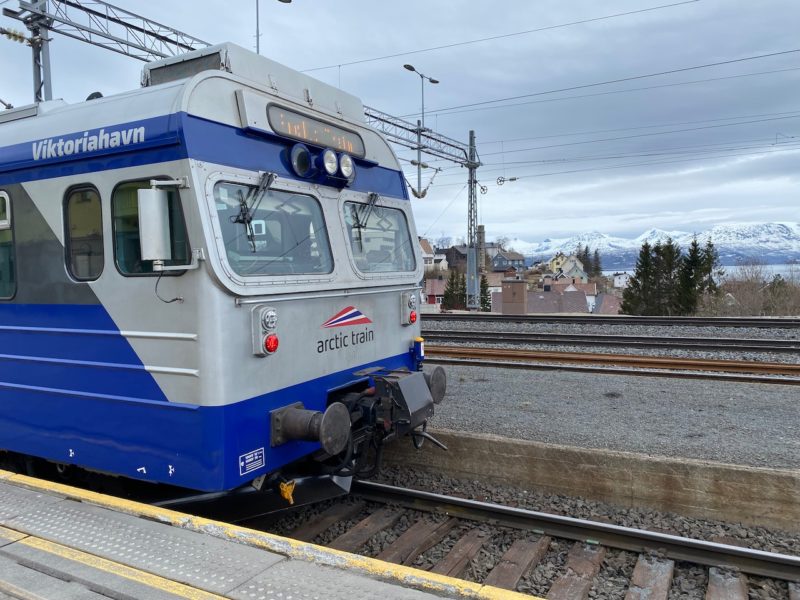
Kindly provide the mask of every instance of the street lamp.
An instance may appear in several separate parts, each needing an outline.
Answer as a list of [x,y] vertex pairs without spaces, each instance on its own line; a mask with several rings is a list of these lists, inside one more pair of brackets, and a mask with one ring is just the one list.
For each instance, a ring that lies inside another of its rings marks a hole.
[[420,76],[421,82],[421,123],[418,119],[417,126],[417,135],[418,139],[417,152],[418,184],[417,193],[421,193],[421,171],[422,167],[421,154],[422,143],[421,142],[421,134],[425,127],[424,92],[424,84],[426,79],[432,84],[438,84],[439,80],[432,78],[421,73],[413,65],[407,64],[403,64],[404,68],[409,71],[413,72]]
[[[256,0],[256,50],[257,54],[260,54],[260,29],[259,6],[260,0]],[[280,2],[288,4],[292,2],[292,0],[279,0]]]

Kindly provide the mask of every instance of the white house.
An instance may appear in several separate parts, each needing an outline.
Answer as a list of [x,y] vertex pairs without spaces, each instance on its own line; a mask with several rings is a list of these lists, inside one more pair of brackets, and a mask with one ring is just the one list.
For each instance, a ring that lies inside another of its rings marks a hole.
[[427,239],[420,237],[419,242],[423,259],[424,268],[426,272],[431,272],[446,271],[448,268],[448,263],[445,254],[436,252]]
[[630,274],[623,272],[619,273],[613,273],[613,288],[625,288],[628,286],[630,278],[631,278]]

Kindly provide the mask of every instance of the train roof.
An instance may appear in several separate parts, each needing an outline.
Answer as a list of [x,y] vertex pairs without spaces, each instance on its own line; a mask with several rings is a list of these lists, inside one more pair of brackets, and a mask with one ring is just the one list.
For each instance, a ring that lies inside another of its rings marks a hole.
[[47,136],[63,134],[81,128],[90,128],[113,122],[137,120],[186,109],[193,76],[214,71],[230,74],[259,86],[267,86],[270,94],[327,115],[332,118],[358,124],[365,124],[363,103],[353,95],[231,43],[226,43],[146,64],[142,73],[142,88],[72,104],[60,99],[0,111],[0,126],[3,130],[3,141],[12,143],[30,140],[32,132],[38,130],[38,137],[42,137],[43,124],[33,117],[46,118]]
[[142,81],[144,86],[157,85],[165,82],[179,80],[207,70],[218,70],[227,72],[260,85],[269,87],[271,93],[303,105],[355,123],[365,122],[363,103],[358,98],[337,88],[231,43],[225,43],[181,55],[149,63],[143,68]]
[[[36,142],[96,133],[122,124],[133,125],[180,113],[240,128],[248,127],[242,100],[235,97],[234,89],[253,89],[262,102],[277,101],[288,107],[316,114],[324,120],[357,129],[363,134],[367,148],[366,159],[398,169],[396,157],[383,139],[366,125],[363,105],[357,97],[233,44],[226,43],[147,64],[142,71],[142,88],[72,104],[59,99],[0,112],[0,174],[43,163],[36,155]],[[69,160],[78,156],[68,156],[45,156],[54,160]],[[177,125],[169,124],[173,134]],[[262,129],[269,131],[269,127],[257,125]]]

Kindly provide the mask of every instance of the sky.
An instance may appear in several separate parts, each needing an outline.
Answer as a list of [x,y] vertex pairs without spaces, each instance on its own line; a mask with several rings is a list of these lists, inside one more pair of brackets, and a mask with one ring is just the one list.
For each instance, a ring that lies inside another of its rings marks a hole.
[[[632,238],[651,228],[699,233],[724,222],[800,222],[800,3],[796,0],[604,0],[505,0],[501,2],[406,0],[402,2],[293,0],[292,4],[260,0],[260,53],[359,96],[366,105],[415,122],[421,113],[421,77],[402,68],[407,62],[439,84],[425,83],[425,125],[436,132],[466,143],[474,129],[480,161],[479,223],[484,223],[488,241],[503,237],[531,242],[594,231]],[[230,41],[255,50],[256,1],[169,0],[116,0],[111,3],[211,43]],[[109,95],[138,87],[142,62],[53,33],[51,48],[53,96],[77,103],[96,90]],[[467,171],[461,166],[424,156],[423,188],[433,179],[425,198],[412,200],[419,235],[464,238],[467,226]],[[32,101],[31,57],[27,47],[0,37],[0,99],[18,106]],[[417,187],[416,151],[396,148],[410,183]],[[0,27],[22,29],[17,21],[0,15]],[[0,0],[2,8],[17,8],[17,0]]]

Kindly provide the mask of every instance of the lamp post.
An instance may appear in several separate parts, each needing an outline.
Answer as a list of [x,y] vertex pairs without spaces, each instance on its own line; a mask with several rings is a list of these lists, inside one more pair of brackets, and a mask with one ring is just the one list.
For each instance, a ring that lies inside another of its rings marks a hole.
[[420,76],[421,84],[421,122],[417,120],[417,136],[418,140],[417,149],[418,186],[417,190],[417,194],[421,193],[421,171],[422,167],[421,154],[422,143],[421,142],[421,136],[425,126],[424,93],[424,84],[426,79],[432,84],[438,84],[439,80],[432,78],[421,73],[413,65],[407,64],[403,64],[404,68],[409,71],[413,72]]
[[[260,0],[256,0],[256,50],[257,54],[260,54],[260,29],[259,6]],[[279,0],[280,2],[288,4],[292,2],[292,0]]]

